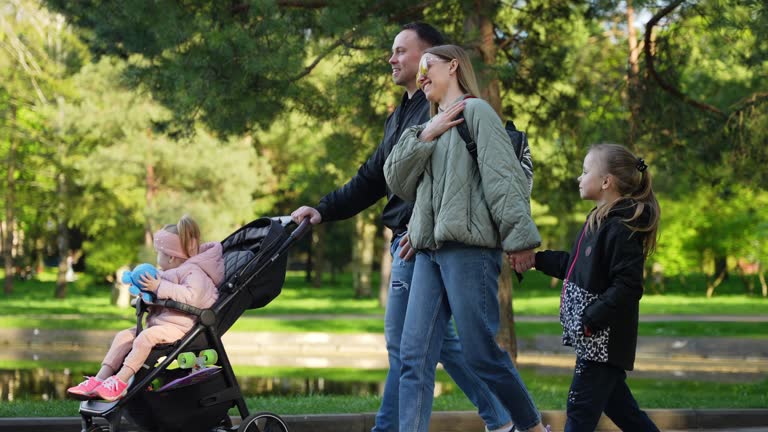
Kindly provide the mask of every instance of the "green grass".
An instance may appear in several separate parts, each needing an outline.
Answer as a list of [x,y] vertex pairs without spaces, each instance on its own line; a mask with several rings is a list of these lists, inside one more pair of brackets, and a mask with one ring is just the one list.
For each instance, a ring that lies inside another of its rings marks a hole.
[[[639,326],[639,336],[695,337],[702,336],[715,337],[729,337],[768,338],[768,323],[764,322],[753,323],[745,322],[721,322],[672,321],[668,322],[641,322]],[[311,332],[309,331],[341,333],[383,333],[383,319],[333,320],[292,320],[288,321],[275,319],[241,319],[233,327],[233,331]],[[518,322],[515,328],[517,336],[521,338],[531,338],[537,335],[561,335],[562,328],[558,322],[545,323],[533,322]]]
[[[644,379],[630,378],[628,382],[641,406],[647,408],[686,409],[765,408],[768,404],[768,379],[759,382],[738,384],[688,381]],[[247,398],[248,407],[254,410],[267,410],[286,415],[376,412],[381,399],[377,396],[359,395],[349,396],[311,395],[307,396],[268,396]],[[534,371],[523,369],[521,374],[540,410],[565,410],[565,400],[571,380],[570,375],[555,376],[538,374]],[[0,417],[18,417],[35,416],[52,417],[63,416],[78,416],[78,403],[74,401],[40,401],[22,400],[0,403]],[[239,377],[247,373],[257,373],[263,376],[322,376],[328,379],[345,379],[379,382],[383,380],[385,371],[314,370],[298,370],[247,368],[235,368]],[[447,393],[435,398],[434,411],[473,411],[474,407],[447,377],[442,373],[438,375],[441,388]]]
[[[265,308],[247,311],[244,317],[269,319],[240,319],[234,326],[235,331],[312,331],[381,333],[383,326],[381,318],[384,312],[375,298],[355,299],[352,292],[350,274],[341,275],[335,283],[327,282],[321,289],[307,286],[302,272],[289,272],[281,295]],[[109,304],[110,287],[96,282],[85,274],[69,286],[67,299],[53,299],[55,280],[52,273],[43,273],[38,280],[15,282],[13,294],[4,296],[0,304],[0,328],[122,329],[136,321],[132,309],[121,309]],[[647,294],[641,301],[641,314],[661,314],[684,315],[700,314],[733,315],[764,314],[768,309],[768,299],[746,293],[738,278],[733,278],[719,287],[714,298],[707,299],[703,294],[703,277],[689,276],[684,285],[678,281],[670,281],[664,294]],[[528,272],[522,285],[516,288],[514,294],[514,307],[516,316],[557,316],[559,308],[559,284],[551,285],[551,279],[537,272]],[[693,336],[700,335],[716,336],[743,335],[758,337],[765,333],[765,325],[749,323],[705,324],[646,323],[641,325],[641,335]],[[559,331],[557,325],[537,325],[527,323],[518,327],[522,337],[536,331],[556,335]],[[343,317],[328,320],[311,318],[315,315],[334,315],[354,314],[357,318]],[[301,315],[301,319],[293,320],[279,319],[288,315]]]

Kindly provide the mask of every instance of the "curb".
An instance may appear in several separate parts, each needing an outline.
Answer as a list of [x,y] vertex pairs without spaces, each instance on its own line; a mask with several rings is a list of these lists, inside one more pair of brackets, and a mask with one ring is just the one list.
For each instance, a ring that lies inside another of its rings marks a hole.
[[[650,409],[646,411],[659,428],[664,431],[677,430],[729,430],[753,428],[752,431],[768,431],[768,409]],[[291,432],[369,432],[373,425],[374,413],[354,414],[290,415],[282,416],[288,425]],[[42,430],[54,430],[60,432],[80,432],[80,418],[74,417],[31,418],[0,418],[0,432],[36,432]],[[433,413],[430,426],[430,432],[450,432],[483,431],[485,426],[475,412],[467,411]],[[542,411],[543,423],[550,424],[555,431],[563,429],[566,417],[564,411]],[[604,416],[598,425],[598,431],[615,431],[620,430],[608,419]],[[123,420],[122,432],[132,432],[137,430]],[[239,417],[232,417],[234,425],[239,423]],[[101,422],[97,418],[96,424],[106,424]]]

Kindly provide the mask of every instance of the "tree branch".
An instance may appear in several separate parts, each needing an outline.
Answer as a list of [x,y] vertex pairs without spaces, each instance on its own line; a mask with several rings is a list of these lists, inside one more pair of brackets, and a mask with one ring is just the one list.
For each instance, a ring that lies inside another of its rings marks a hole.
[[[328,4],[326,0],[277,0],[276,4],[281,7],[303,9],[320,9],[326,7]],[[230,7],[230,11],[234,14],[247,14],[250,10],[251,5],[248,3],[238,3],[240,4],[235,4]]]
[[351,36],[355,33],[356,29],[352,29],[343,36],[337,40],[316,57],[311,64],[307,66],[304,70],[297,75],[289,79],[289,82],[293,82],[297,81],[306,76],[310,74],[315,67],[327,56],[331,54],[335,49],[342,45],[347,44],[346,39]]
[[715,114],[720,117],[725,118],[726,114],[716,107],[696,100],[688,96],[663,79],[658,73],[654,64],[654,57],[653,53],[655,45],[652,39],[653,28],[657,25],[660,20],[670,13],[686,0],[675,0],[668,5],[653,16],[647,24],[644,39],[644,45],[643,49],[650,73],[659,86],[666,91],[686,103],[698,109]]
[[734,110],[731,114],[731,116],[735,115],[753,106],[758,105],[768,100],[768,92],[757,92],[743,99],[734,105]]

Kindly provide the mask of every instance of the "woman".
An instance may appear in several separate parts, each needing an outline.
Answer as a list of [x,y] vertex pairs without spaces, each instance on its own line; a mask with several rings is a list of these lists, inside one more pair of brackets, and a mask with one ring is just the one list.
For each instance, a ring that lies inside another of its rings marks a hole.
[[[470,367],[496,394],[511,414],[518,430],[545,431],[539,413],[508,355],[495,342],[499,321],[497,289],[503,250],[510,253],[512,262],[533,260],[533,249],[541,244],[540,236],[530,216],[526,179],[500,119],[486,102],[473,97],[479,94],[474,73],[468,57],[462,48],[450,44],[426,49],[419,70],[419,84],[431,104],[432,119],[425,124],[406,129],[385,163],[385,175],[389,186],[397,196],[416,203],[409,225],[410,240],[417,253],[414,274],[401,344],[400,431],[427,431],[431,412],[435,370],[444,331],[452,313]],[[477,161],[470,155],[455,126],[465,120],[477,145]],[[465,119],[453,120],[463,110]]]

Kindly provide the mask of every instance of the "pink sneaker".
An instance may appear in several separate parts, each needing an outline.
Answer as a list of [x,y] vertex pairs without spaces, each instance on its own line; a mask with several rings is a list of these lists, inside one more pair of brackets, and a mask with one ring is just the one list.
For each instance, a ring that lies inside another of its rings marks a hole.
[[82,382],[76,386],[71,387],[67,389],[67,395],[72,398],[79,400],[87,400],[92,399],[95,395],[94,390],[103,382],[92,376],[90,377],[85,377],[86,379]]
[[117,376],[113,375],[102,382],[94,391],[96,397],[108,401],[114,401],[123,397],[127,392],[128,384],[120,380]]

